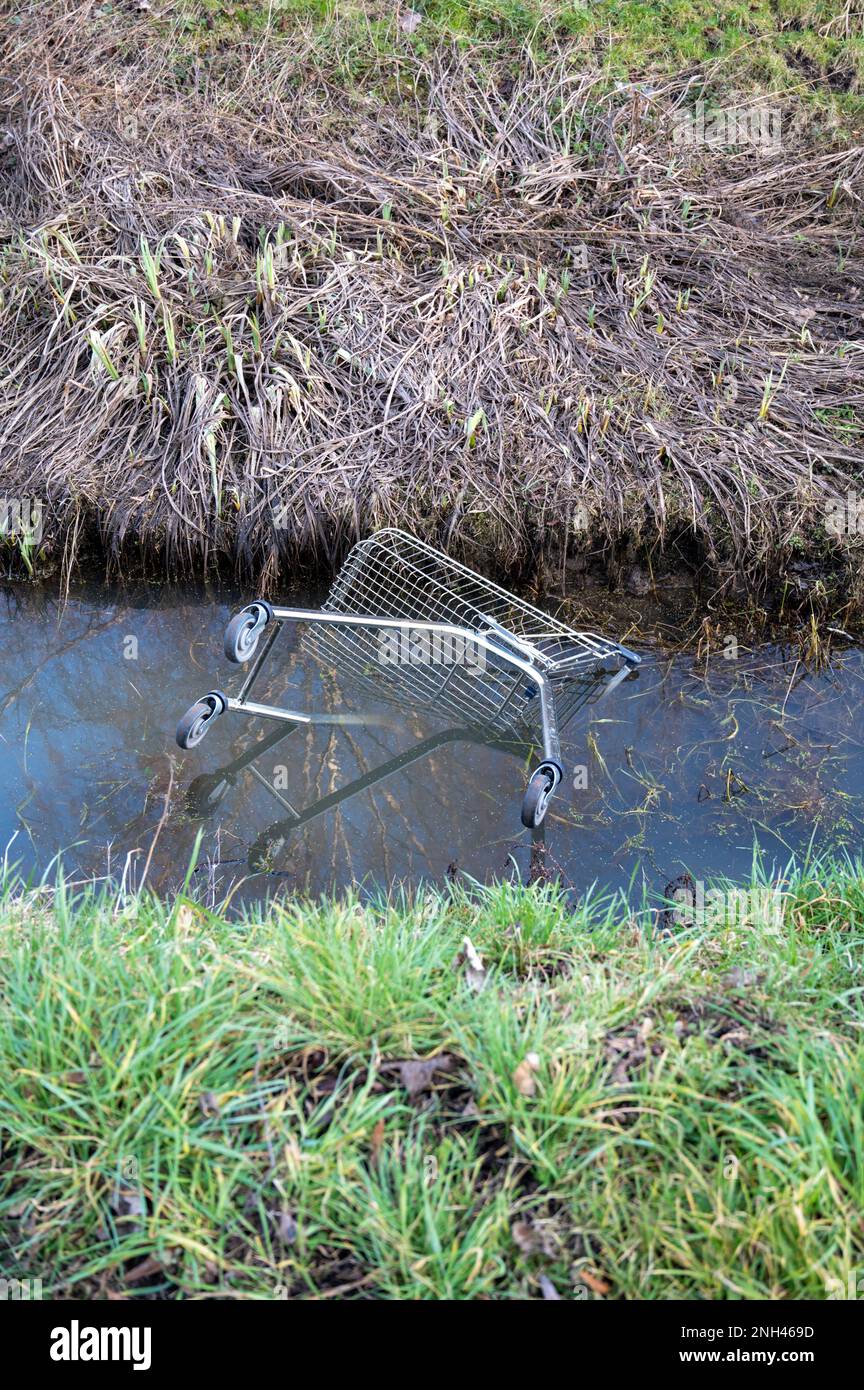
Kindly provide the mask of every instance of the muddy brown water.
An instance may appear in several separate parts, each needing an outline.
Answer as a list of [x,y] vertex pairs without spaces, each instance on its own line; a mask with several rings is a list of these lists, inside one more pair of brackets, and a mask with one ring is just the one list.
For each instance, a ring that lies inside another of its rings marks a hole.
[[[304,651],[300,628],[286,629],[256,696],[301,710],[374,715],[374,722],[291,729],[226,714],[196,749],[181,753],[173,740],[177,719],[196,697],[214,687],[236,692],[243,677],[222,655],[222,634],[229,615],[250,596],[152,587],[112,593],[95,586],[76,586],[65,600],[37,585],[5,585],[0,596],[0,773],[3,790],[0,836],[8,860],[34,879],[53,876],[59,858],[73,879],[108,876],[131,887],[143,881],[167,893],[182,885],[198,843],[193,892],[217,902],[233,887],[235,904],[296,891],[315,894],[357,885],[365,892],[462,876],[479,881],[529,874],[532,836],[520,824],[519,808],[529,757],[526,749],[448,735],[449,721],[371,701],[337,670],[322,668]],[[546,864],[574,891],[642,885],[659,894],[676,875],[746,877],[756,848],[777,867],[809,848],[859,850],[864,813],[864,653],[850,643],[822,672],[807,671],[798,651],[773,644],[717,653],[707,665],[649,642],[636,643],[644,659],[638,675],[574,719],[562,732],[567,773],[544,826]],[[320,592],[287,595],[296,606],[318,606]]]

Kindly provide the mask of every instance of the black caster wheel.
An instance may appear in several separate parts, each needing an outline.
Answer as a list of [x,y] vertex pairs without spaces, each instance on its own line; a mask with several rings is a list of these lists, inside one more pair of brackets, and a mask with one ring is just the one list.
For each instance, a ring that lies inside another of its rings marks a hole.
[[219,692],[212,692],[192,706],[182,717],[178,724],[176,732],[176,741],[181,748],[190,749],[200,743],[217,717],[223,713],[226,706],[225,698]]
[[269,604],[256,602],[249,605],[231,619],[226,629],[224,639],[224,652],[228,660],[241,665],[250,660],[256,651],[260,637],[272,614]]
[[541,768],[536,771],[530,779],[522,801],[521,814],[522,823],[526,828],[535,829],[540,826],[546,814],[551,797],[556,785],[556,779],[550,771]]

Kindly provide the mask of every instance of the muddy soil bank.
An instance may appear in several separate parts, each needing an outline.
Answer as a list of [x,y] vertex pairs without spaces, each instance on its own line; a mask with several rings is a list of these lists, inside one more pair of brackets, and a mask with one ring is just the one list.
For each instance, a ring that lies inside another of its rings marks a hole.
[[[859,550],[828,551],[813,559],[795,555],[754,572],[718,569],[687,544],[652,552],[628,542],[579,550],[541,543],[516,564],[471,538],[429,530],[419,533],[479,571],[577,626],[625,634],[671,649],[713,651],[731,631],[748,640],[797,642],[806,661],[818,666],[846,636],[859,639],[864,631],[864,584]],[[318,551],[271,568],[264,578],[229,555],[211,552],[206,564],[178,572],[159,549],[147,551],[130,539],[119,552],[108,547],[96,526],[79,528],[74,554],[47,539],[23,561],[19,546],[7,542],[1,578],[16,582],[27,581],[44,594],[62,594],[84,583],[92,593],[101,586],[106,603],[147,590],[171,592],[178,584],[200,594],[202,603],[228,597],[240,603],[256,596],[283,599],[301,590],[321,604],[355,538],[342,535],[325,554]]]

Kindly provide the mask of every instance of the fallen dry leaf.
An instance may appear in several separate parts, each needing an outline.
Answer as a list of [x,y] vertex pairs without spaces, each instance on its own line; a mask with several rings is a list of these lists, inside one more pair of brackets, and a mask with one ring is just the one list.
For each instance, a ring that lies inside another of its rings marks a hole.
[[283,1210],[274,1214],[276,1218],[276,1226],[279,1237],[283,1244],[290,1245],[296,1241],[298,1230],[296,1219],[289,1210]]
[[463,950],[460,957],[464,962],[464,975],[469,987],[477,992],[483,989],[487,980],[487,972],[481,956],[467,935],[463,941]]
[[609,1292],[610,1286],[608,1282],[587,1269],[581,1269],[578,1273],[579,1279],[596,1294],[602,1296]]
[[373,1129],[370,1144],[370,1151],[373,1162],[377,1162],[384,1141],[385,1127],[385,1122],[382,1117],[376,1123]]
[[213,1117],[217,1116],[221,1113],[217,1098],[214,1092],[210,1091],[206,1091],[199,1096],[198,1104],[202,1114],[206,1117]]
[[556,1245],[549,1231],[543,1227],[533,1225],[526,1221],[517,1221],[511,1225],[511,1236],[522,1253],[527,1256],[539,1254],[552,1259],[557,1253]]
[[175,928],[178,935],[186,935],[193,927],[195,923],[196,917],[191,907],[187,904],[183,903],[178,907],[175,919]]
[[518,1064],[513,1073],[512,1078],[513,1082],[520,1094],[527,1097],[532,1097],[536,1091],[536,1074],[539,1069],[540,1063],[539,1056],[532,1051]]
[[409,9],[400,16],[399,23],[400,29],[405,33],[410,35],[414,33],[422,21],[423,16],[415,11]]
[[764,974],[751,970],[745,969],[739,966],[735,966],[722,977],[721,984],[736,989],[750,989],[762,983],[765,978]]
[[[144,1258],[141,1262],[124,1274],[125,1283],[134,1283],[152,1275],[164,1275],[164,1267],[161,1261],[151,1254]],[[120,1295],[113,1295],[119,1298]]]
[[431,1089],[436,1072],[451,1072],[455,1065],[455,1058],[449,1054],[442,1054],[427,1059],[403,1061],[399,1065],[400,1080],[411,1099]]
[[528,1223],[523,1221],[513,1223],[511,1227],[511,1236],[523,1254],[528,1255],[535,1254],[539,1247],[536,1229]]

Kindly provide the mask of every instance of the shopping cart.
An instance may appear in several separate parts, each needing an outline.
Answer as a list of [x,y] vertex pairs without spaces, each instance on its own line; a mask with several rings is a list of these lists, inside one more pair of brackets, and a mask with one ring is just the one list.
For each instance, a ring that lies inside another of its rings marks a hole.
[[253,662],[238,695],[232,699],[216,688],[188,709],[177,727],[177,743],[188,750],[199,743],[217,717],[228,711],[295,724],[344,723],[346,715],[302,712],[252,701],[249,694],[284,623],[309,623],[303,648],[360,688],[401,707],[431,711],[460,726],[512,738],[513,730],[534,731],[544,753],[528,782],[522,804],[522,823],[531,829],[539,826],[564,772],[560,754],[559,711],[565,704],[568,716],[601,691],[607,694],[639,664],[638,654],[593,633],[574,630],[419,540],[393,528],[380,531],[353,547],[321,611],[276,606],[261,598],[244,607],[227,626],[224,643],[226,657],[235,663]]

